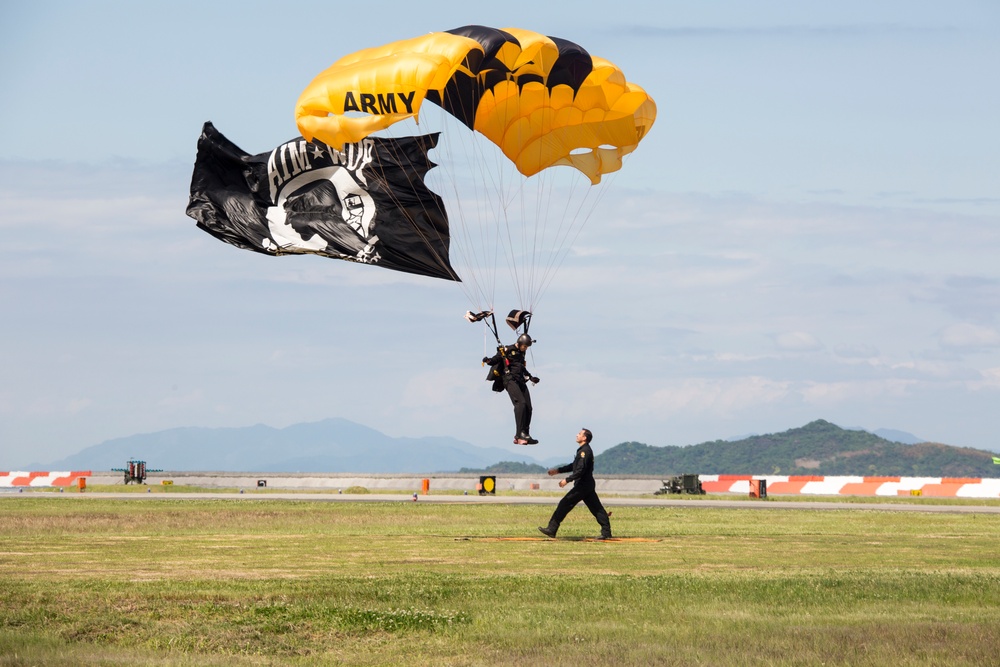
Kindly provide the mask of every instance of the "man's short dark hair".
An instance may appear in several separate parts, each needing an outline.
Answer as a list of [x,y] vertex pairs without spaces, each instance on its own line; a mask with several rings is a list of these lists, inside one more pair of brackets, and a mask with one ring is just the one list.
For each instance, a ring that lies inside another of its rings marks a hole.
[[585,435],[587,445],[588,443],[589,445],[592,439],[592,432],[588,429],[584,428],[582,430]]

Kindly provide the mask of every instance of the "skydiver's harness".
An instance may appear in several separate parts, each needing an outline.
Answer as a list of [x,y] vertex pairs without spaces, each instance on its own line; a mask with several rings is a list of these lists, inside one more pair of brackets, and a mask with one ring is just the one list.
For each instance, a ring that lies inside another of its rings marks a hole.
[[[498,333],[497,325],[493,311],[483,311],[475,314],[470,311],[464,316],[468,321],[473,322],[485,321],[486,325],[495,338],[497,345],[497,351],[502,361],[502,371],[500,362],[493,366],[486,380],[495,382],[493,390],[498,392],[503,390],[503,385],[512,378],[510,370],[510,360],[507,356],[505,347],[502,343]],[[523,334],[528,334],[531,315],[530,311],[512,310],[504,320],[516,333],[523,324],[524,328]]]

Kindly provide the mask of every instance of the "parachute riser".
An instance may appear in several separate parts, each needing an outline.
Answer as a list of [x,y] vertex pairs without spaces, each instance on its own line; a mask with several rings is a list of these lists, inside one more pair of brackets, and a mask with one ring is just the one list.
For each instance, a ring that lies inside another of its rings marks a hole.
[[502,342],[500,338],[494,314],[492,310],[487,311],[482,311],[478,313],[473,313],[469,310],[465,315],[466,320],[473,323],[483,321],[496,340],[498,350],[502,350],[503,346]]
[[489,321],[487,322],[487,326],[493,335],[496,341],[498,350],[502,351],[503,345],[501,340],[499,336],[494,314],[492,312],[489,317]]
[[[477,313],[467,312],[464,318],[471,322],[484,321],[487,327],[494,337],[497,345],[497,352],[504,361],[504,366],[509,366],[510,362],[507,358],[506,349],[500,338],[494,312],[490,310]],[[518,343],[523,338],[528,337],[529,345],[534,342],[530,337],[528,333],[530,325],[531,313],[527,311],[512,310],[504,320],[516,334],[523,325],[524,331],[518,338]]]

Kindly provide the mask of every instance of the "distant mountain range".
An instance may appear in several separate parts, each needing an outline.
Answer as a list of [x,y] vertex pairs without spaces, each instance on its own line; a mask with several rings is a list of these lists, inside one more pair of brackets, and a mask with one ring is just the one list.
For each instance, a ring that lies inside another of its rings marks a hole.
[[[335,418],[278,429],[262,425],[238,428],[180,428],[108,440],[59,461],[33,464],[28,470],[83,470],[104,471],[122,467],[130,459],[145,460],[150,468],[178,471],[342,473],[537,472],[568,462],[564,459],[536,460],[529,455],[500,448],[482,448],[450,437],[397,438],[345,419]],[[1000,466],[993,465],[991,452],[932,443],[903,444],[899,438],[917,439],[900,431],[882,431],[893,440],[860,429],[845,429],[821,420],[782,433],[750,436],[737,441],[716,441],[681,447],[656,447],[637,442],[624,442],[595,456],[595,469],[598,474],[671,475],[689,473],[712,474],[876,475],[1000,477]]]
[[130,459],[144,460],[150,468],[173,471],[288,472],[307,472],[422,473],[456,471],[460,468],[483,468],[501,460],[539,463],[536,459],[499,448],[483,448],[449,437],[393,438],[373,429],[345,419],[333,418],[318,422],[298,424],[279,429],[261,425],[237,428],[179,428],[109,440],[57,461],[31,465],[32,470],[109,470],[122,467]]
[[[802,427],[775,434],[754,436],[735,441],[716,441],[682,447],[653,447],[637,442],[622,443],[595,456],[595,470],[600,474],[634,474],[673,475],[689,473],[712,474],[854,475],[869,476],[988,477],[1000,477],[1000,466],[994,465],[991,452],[969,448],[960,448],[937,443],[904,444],[863,430],[843,429],[822,419]],[[886,431],[894,437],[911,435],[896,431]]]

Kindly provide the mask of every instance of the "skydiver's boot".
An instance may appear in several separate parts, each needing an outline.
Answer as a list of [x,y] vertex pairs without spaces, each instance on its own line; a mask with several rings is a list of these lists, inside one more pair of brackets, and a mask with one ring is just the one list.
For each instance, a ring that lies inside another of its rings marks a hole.
[[610,522],[610,512],[606,512],[602,507],[598,514],[595,515],[601,528],[599,540],[607,540],[612,539],[612,532]]
[[557,532],[559,531],[559,524],[553,520],[549,518],[549,524],[543,528],[539,525],[538,529],[541,533],[547,537],[555,537]]
[[[524,432],[519,434],[515,440],[516,444],[522,444],[531,445],[538,444],[538,440],[531,437],[529,433]],[[524,442],[517,442],[522,441]]]
[[518,445],[525,445],[529,444],[528,439],[524,436],[519,434],[514,437],[513,444]]
[[538,527],[539,531],[548,537],[555,538],[559,526],[550,522],[548,526],[544,527]]

